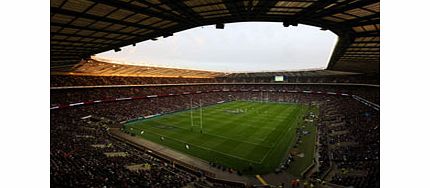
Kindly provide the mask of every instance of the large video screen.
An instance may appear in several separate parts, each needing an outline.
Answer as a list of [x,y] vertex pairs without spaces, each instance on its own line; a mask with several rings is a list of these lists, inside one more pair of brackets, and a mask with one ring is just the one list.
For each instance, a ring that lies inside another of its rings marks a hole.
[[275,80],[276,82],[280,82],[284,81],[284,76],[275,76]]

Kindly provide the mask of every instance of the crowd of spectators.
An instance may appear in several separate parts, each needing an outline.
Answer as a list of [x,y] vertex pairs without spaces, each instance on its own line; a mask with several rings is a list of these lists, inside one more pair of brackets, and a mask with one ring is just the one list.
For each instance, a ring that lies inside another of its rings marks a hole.
[[[107,131],[108,125],[115,124],[115,121],[111,121],[103,117],[98,117],[93,115],[87,119],[81,119],[93,111],[91,109],[70,108],[51,112],[51,149],[50,153],[51,167],[51,186],[54,187],[182,187],[192,182],[197,180],[198,177],[190,173],[179,170],[166,161],[161,160],[148,154],[144,151],[136,149],[124,143],[111,138]],[[138,164],[145,164],[145,168],[130,170],[126,167]],[[105,153],[111,153],[116,152],[125,153],[125,156],[109,156]]]
[[166,77],[137,77],[115,76],[86,76],[64,75],[51,75],[50,83],[51,87],[76,86],[84,86],[107,85],[132,85],[155,84],[170,84],[191,83],[210,83],[215,82],[215,78],[188,78]]
[[[95,100],[153,95],[178,94],[185,92],[212,91],[216,92],[181,95],[118,101],[51,110],[51,185],[55,187],[179,187],[192,184],[196,187],[206,187],[205,183],[196,175],[177,168],[167,162],[110,137],[106,125],[113,126],[118,126],[120,122],[144,116],[171,112],[188,109],[193,97],[193,105],[198,106],[200,101],[205,105],[214,104],[220,101],[239,100],[247,100],[270,101],[300,103],[315,103],[319,105],[320,111],[318,122],[318,170],[310,177],[315,178],[326,179],[335,184],[358,187],[377,187],[379,178],[379,112],[349,97],[334,95],[299,93],[284,93],[279,91],[288,90],[334,92],[355,94],[367,99],[373,99],[375,103],[379,103],[379,88],[359,86],[303,85],[216,84],[212,85],[155,86],[147,87],[94,88],[82,89],[51,89],[51,105],[63,104]],[[134,164],[149,164],[152,168],[143,170],[130,170],[125,167]],[[126,156],[110,157],[106,156],[106,152],[126,152]],[[93,117],[84,120],[80,118],[89,116]],[[106,147],[96,147],[92,145],[103,145]],[[218,186],[228,186],[223,184]]]
[[[142,77],[134,76],[136,77],[128,76],[88,76],[66,75],[51,75],[51,87],[72,86],[83,86],[106,85],[133,85],[156,84],[169,84],[192,83],[275,83],[274,75],[270,76],[254,77],[241,76],[241,74],[233,76],[223,76],[208,78],[192,78],[170,77]],[[367,76],[351,75],[349,76],[316,76],[308,77],[304,76],[294,77],[288,77],[282,82],[275,82],[278,83],[352,83],[379,84],[377,76]]]
[[93,88],[83,88],[61,89],[51,89],[51,104],[63,104],[81,102],[93,100],[111,99],[129,97],[144,97],[150,95],[157,95],[180,94],[184,92],[211,91],[215,90],[220,91],[226,90],[233,91],[233,90],[240,91],[264,90],[262,93],[258,92],[254,92],[254,95],[258,95],[259,98],[281,91],[314,91],[344,93],[357,95],[374,103],[379,104],[379,87],[355,86],[344,86],[322,85],[315,84],[309,85],[283,85],[251,84],[205,84],[201,85],[186,85],[164,86],[166,85],[154,86],[128,87],[115,87]]
[[313,178],[328,179],[331,183],[348,186],[359,187],[379,187],[379,112],[350,98],[346,98],[340,99],[338,98],[327,101],[320,106],[320,119],[318,127],[319,135],[319,170],[312,175]]
[[[355,83],[374,84],[379,85],[379,78],[374,75],[338,75],[322,76],[324,75],[316,76],[288,76],[288,72],[285,76],[283,73],[276,74],[266,73],[252,73],[248,74],[244,73],[237,73],[225,76],[216,78],[216,81],[222,83]],[[274,81],[274,76],[284,75],[284,81]]]

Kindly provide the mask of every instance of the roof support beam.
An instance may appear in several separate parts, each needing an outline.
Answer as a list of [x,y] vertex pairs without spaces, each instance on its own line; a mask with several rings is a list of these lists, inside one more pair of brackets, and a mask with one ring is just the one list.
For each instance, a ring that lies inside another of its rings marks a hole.
[[87,52],[95,49],[95,47],[90,47],[80,46],[76,46],[55,44],[53,47],[51,44],[51,50],[57,50],[55,49],[64,50],[78,50],[87,51]]
[[123,25],[126,26],[130,26],[142,29],[158,30],[160,29],[151,26],[133,23],[120,20],[113,19],[105,17],[101,17],[92,15],[63,9],[51,7],[51,13],[55,13],[72,16],[76,17],[80,17],[96,21],[102,21],[110,23]]
[[55,57],[70,56],[79,56],[79,58],[82,53],[65,52],[55,52],[51,51],[51,57]]
[[357,44],[378,44],[381,42],[379,41],[355,41],[352,43]]
[[336,2],[336,0],[326,0],[324,1],[319,1],[315,2],[310,6],[306,8],[302,11],[298,13],[297,14],[295,19],[298,20],[300,20],[304,18],[312,15],[316,13],[317,11],[322,10],[323,10],[323,8],[331,4]]
[[367,32],[357,32],[353,34],[356,37],[380,37],[380,32],[378,31],[369,31]]
[[352,27],[361,26],[375,24],[380,24],[380,20],[371,20],[359,22],[360,21],[354,21],[352,20],[348,22],[344,22],[342,23],[343,27]]
[[51,26],[55,26],[59,27],[75,29],[82,30],[86,30],[100,32],[116,34],[131,36],[137,37],[141,37],[144,35],[130,33],[126,32],[117,31],[105,29],[99,29],[90,27],[86,27],[71,25],[63,24],[59,23],[55,23],[51,22]]
[[121,9],[123,9],[131,11],[137,13],[141,13],[147,15],[151,17],[155,17],[159,18],[163,20],[168,20],[176,22],[183,21],[185,20],[183,20],[173,16],[165,14],[167,12],[157,12],[145,7],[145,8],[129,3],[126,3],[122,1],[110,0],[91,0],[91,1],[108,5],[115,7],[121,7]]
[[379,21],[380,15],[379,13],[376,13],[374,14],[362,17],[357,18],[355,19],[349,20],[342,22],[342,24],[344,23],[348,25],[354,25],[354,23],[357,23],[367,21],[375,21],[371,19],[379,18],[378,19]]
[[194,11],[189,7],[182,1],[174,0],[161,0],[159,1],[165,4],[173,10],[180,13],[180,14],[184,15],[194,23],[193,26],[194,27],[202,25],[202,18],[199,14]]
[[67,57],[51,57],[50,59],[55,61],[60,60],[78,60],[82,59],[81,57],[77,56],[69,56]]
[[115,41],[107,42],[102,42],[86,41],[79,41],[75,40],[63,39],[51,39],[51,41],[62,42],[66,42],[80,44],[88,44],[103,45],[111,45],[116,43],[112,43]]
[[241,12],[245,12],[244,7],[243,1],[229,0],[225,0],[223,1],[230,13],[231,14],[236,17],[243,19],[244,17],[245,16],[241,14]]
[[70,49],[60,48],[56,47],[58,48],[51,48],[50,51],[52,53],[64,53],[68,52],[73,53],[82,53],[86,52],[86,50],[82,50],[74,49],[72,52]]
[[[154,4],[151,2],[146,1],[148,0],[135,0],[135,1],[143,4],[147,6],[148,9],[156,9],[160,11],[161,12],[163,12],[168,16],[172,18],[172,21],[183,22],[192,23],[189,19],[189,18],[183,16],[172,12],[172,10],[161,6],[159,6],[163,4]],[[157,14],[160,14],[156,11],[153,11]]]
[[378,52],[381,50],[378,48],[363,48],[362,50],[358,49],[347,49],[346,52],[365,52],[363,53],[368,52]]
[[368,5],[379,2],[379,0],[360,0],[362,1],[357,1],[354,3],[350,3],[350,1],[345,1],[342,3],[338,3],[338,5],[334,6],[332,7],[334,8],[329,8],[326,10],[312,15],[312,17],[323,17],[331,15],[338,13],[341,13],[345,11],[350,10]]
[[92,39],[96,40],[97,39],[106,40],[110,40],[123,41],[120,39],[113,38],[107,37],[102,37],[90,36],[79,34],[70,34],[64,33],[52,32],[51,34],[51,38],[53,36],[58,36],[75,37],[80,37],[88,39]]
[[[71,46],[75,47],[77,46],[81,47],[94,48],[99,48],[104,47],[109,45],[107,44],[92,44],[83,42],[79,42],[75,41],[74,42],[66,41],[57,41],[53,40],[51,44],[51,45],[60,46]],[[64,44],[60,44],[57,42],[60,42]]]
[[65,50],[76,49],[74,50],[78,49],[88,51],[86,50],[91,50],[95,47],[81,46],[76,46],[61,44],[51,44],[51,50],[58,50],[56,49],[61,50]]
[[260,15],[266,15],[266,14],[270,9],[276,5],[277,1],[262,1],[260,0],[256,6],[255,5],[255,9],[251,12],[250,11],[251,16],[258,17]]

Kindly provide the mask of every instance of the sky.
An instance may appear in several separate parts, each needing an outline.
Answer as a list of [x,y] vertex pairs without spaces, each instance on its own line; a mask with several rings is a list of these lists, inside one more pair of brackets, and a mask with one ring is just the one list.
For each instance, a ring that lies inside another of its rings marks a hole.
[[96,55],[96,58],[100,58],[112,60],[117,63],[136,65],[156,66],[225,72],[252,72],[275,71],[317,70],[326,68],[332,52],[337,41],[337,35],[328,30],[323,32],[317,27],[299,24],[297,27],[283,27],[282,23],[262,22],[245,22],[241,23],[235,23],[225,24],[224,29],[215,29],[214,25],[199,27],[175,33],[173,36],[165,38],[160,37],[155,41],[150,40],[138,43],[133,47],[132,45],[121,48],[121,52],[108,51]]

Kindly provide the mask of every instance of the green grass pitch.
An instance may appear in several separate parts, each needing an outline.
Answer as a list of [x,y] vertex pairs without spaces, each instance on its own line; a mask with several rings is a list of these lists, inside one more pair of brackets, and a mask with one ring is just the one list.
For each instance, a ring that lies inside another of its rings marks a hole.
[[[310,110],[307,105],[297,104],[243,101],[230,102],[203,107],[202,109],[196,108],[192,110],[194,126],[191,126],[191,110],[184,111],[167,114],[161,116],[129,122],[125,126],[126,130],[151,141],[164,145],[181,152],[198,157],[207,161],[215,162],[241,171],[245,174],[263,174],[271,172],[278,167],[281,161],[285,157],[287,150],[295,143],[296,127],[303,122],[303,116]],[[202,121],[200,118],[200,109],[202,112]],[[202,122],[202,130],[200,123]]]

